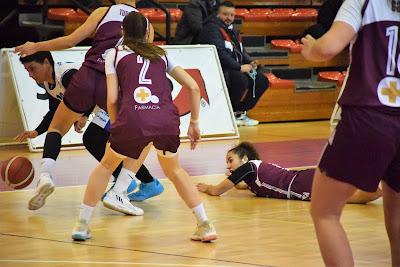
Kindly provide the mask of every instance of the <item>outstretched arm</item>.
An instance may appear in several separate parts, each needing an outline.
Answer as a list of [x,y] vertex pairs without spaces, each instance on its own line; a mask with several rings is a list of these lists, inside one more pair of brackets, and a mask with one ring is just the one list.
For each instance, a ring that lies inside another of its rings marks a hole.
[[217,185],[211,185],[203,183],[197,183],[197,189],[201,192],[203,192],[214,196],[218,196],[222,194],[231,189],[245,179],[248,180],[255,179],[256,173],[256,168],[251,162],[247,162],[239,167],[230,174],[229,177]]
[[307,60],[314,61],[324,61],[328,60],[332,58],[341,52],[350,42],[356,35],[356,33],[352,27],[348,24],[344,22],[338,21],[333,23],[333,24],[329,31],[320,38],[316,40],[310,34],[300,40],[303,42],[302,54]]
[[60,50],[73,47],[85,39],[91,37],[93,33],[94,33],[99,22],[107,11],[109,7],[102,7],[95,10],[87,19],[82,25],[69,35],[53,39],[46,41],[34,43],[35,42],[27,42],[24,44],[16,47],[15,50],[16,53],[23,57],[33,54],[37,52],[42,51]]
[[218,196],[233,188],[235,185],[233,182],[228,179],[226,179],[217,185],[212,185],[203,183],[199,183],[196,185],[198,190],[209,195],[216,196]]

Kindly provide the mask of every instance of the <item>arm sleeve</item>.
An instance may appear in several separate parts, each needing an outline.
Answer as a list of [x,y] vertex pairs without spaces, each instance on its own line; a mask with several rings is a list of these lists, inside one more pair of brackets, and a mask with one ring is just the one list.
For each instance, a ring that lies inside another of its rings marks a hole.
[[220,61],[223,68],[233,69],[236,70],[240,70],[241,66],[239,62],[238,62],[232,57],[231,52],[228,51],[225,47],[225,42],[221,33],[218,27],[209,27],[207,33],[208,31],[208,37],[206,41],[206,43],[215,45],[217,50]]
[[362,21],[362,17],[361,14],[362,8],[365,2],[365,0],[348,0],[344,1],[337,14],[335,18],[335,21],[339,21],[344,22],[348,24],[353,28],[355,32],[358,32],[361,26]]
[[176,68],[178,66],[174,60],[171,56],[166,56],[167,62],[167,73],[170,74],[171,74],[171,73],[175,67]]
[[254,179],[254,178],[256,174],[256,169],[254,165],[250,162],[247,162],[235,170],[227,179],[228,179],[236,185],[237,184],[243,180],[245,181],[248,180]]
[[249,64],[252,60],[251,58],[245,49],[244,47],[243,50],[243,54],[242,52],[243,59],[243,63],[245,64]]
[[116,60],[116,49],[112,49],[107,53],[105,61],[105,71],[106,75],[109,74],[116,74],[115,62]]
[[59,100],[49,95],[46,91],[46,94],[48,94],[49,104],[49,110],[43,118],[41,122],[35,129],[37,132],[39,136],[47,131],[54,116],[56,110],[60,102]]

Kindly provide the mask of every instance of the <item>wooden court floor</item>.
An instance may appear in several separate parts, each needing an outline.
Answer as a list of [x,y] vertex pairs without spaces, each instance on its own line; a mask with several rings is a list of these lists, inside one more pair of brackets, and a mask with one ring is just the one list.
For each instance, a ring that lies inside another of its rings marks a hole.
[[[201,243],[190,241],[189,237],[194,229],[195,222],[192,214],[178,197],[171,183],[165,179],[152,153],[146,161],[146,165],[155,176],[161,178],[165,188],[164,194],[137,204],[146,211],[143,217],[124,216],[98,205],[91,223],[93,238],[85,243],[76,243],[71,240],[70,233],[78,213],[88,175],[96,163],[85,150],[75,151],[62,151],[57,165],[55,175],[56,190],[42,209],[32,212],[27,209],[27,203],[32,193],[32,186],[26,190],[11,191],[0,181],[0,223],[0,266],[183,266],[187,267],[216,266],[323,266],[309,213],[309,202],[257,198],[247,191],[232,190],[219,197],[202,195],[208,215],[217,228],[219,239],[212,243]],[[240,129],[241,139],[254,142],[261,153],[262,159],[288,167],[308,166],[316,164],[324,144],[329,135],[329,125],[327,121],[313,122],[263,124],[257,127]],[[390,252],[383,221],[382,200],[379,199],[366,205],[346,205],[342,220],[352,245],[357,266],[390,266]],[[224,177],[224,157],[227,149],[236,144],[238,140],[203,142],[197,150],[191,152],[185,143],[180,150],[182,164],[193,177],[193,182],[204,181],[217,184]],[[0,160],[20,153],[30,158],[38,170],[41,153],[29,153],[27,146],[8,146],[0,148]]]

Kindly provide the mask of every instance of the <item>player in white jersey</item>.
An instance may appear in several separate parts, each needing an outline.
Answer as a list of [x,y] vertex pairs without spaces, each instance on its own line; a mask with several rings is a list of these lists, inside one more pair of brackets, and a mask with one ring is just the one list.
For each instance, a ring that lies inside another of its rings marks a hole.
[[[49,103],[49,110],[35,130],[21,132],[15,139],[20,142],[28,138],[34,138],[46,132],[58,106],[63,99],[64,95],[73,76],[78,70],[81,64],[69,62],[55,62],[49,51],[42,51],[20,59],[31,78],[35,80],[39,86],[45,89],[46,93],[43,99],[48,99]],[[105,147],[109,137],[109,118],[107,113],[103,110],[99,110],[83,135],[83,141],[84,145],[87,149],[97,160],[101,160],[105,151]],[[156,195],[163,191],[163,187],[157,179],[153,178],[145,166],[142,166],[136,175],[141,182],[139,190],[135,193],[131,193],[137,186],[137,182],[133,179],[127,190],[129,194],[130,199],[140,201]],[[90,108],[74,125],[76,131],[81,132],[86,123],[88,118],[92,111]],[[117,178],[122,168],[122,164],[113,172],[114,180]]]
[[351,61],[343,92],[339,100],[342,111],[340,120],[327,145],[321,158],[313,181],[311,207],[311,212],[323,260],[327,266],[354,266],[354,261],[350,245],[340,221],[341,214],[347,199],[358,189],[373,193],[382,179],[383,201],[386,227],[391,247],[392,266],[400,266],[400,119],[400,69],[399,54],[400,0],[346,0],[341,7],[330,30],[317,41],[309,35],[302,39],[304,45],[302,53],[306,59],[316,61],[325,61],[336,55],[350,44],[351,48]]

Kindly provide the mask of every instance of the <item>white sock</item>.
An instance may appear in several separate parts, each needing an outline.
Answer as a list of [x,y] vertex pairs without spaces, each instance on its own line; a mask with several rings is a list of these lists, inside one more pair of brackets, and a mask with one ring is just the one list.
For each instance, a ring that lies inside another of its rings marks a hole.
[[94,207],[89,206],[83,203],[82,202],[80,209],[79,220],[82,220],[86,222],[86,223],[90,223],[89,222],[92,216],[93,210],[94,212]]
[[43,158],[41,162],[40,174],[41,173],[47,173],[51,176],[53,172],[54,168],[54,166],[56,162],[54,159],[48,158]]
[[200,204],[193,208],[192,209],[193,212],[199,224],[207,220],[208,220],[208,218],[205,211],[203,204],[204,203],[200,203]]
[[135,176],[135,173],[125,168],[122,168],[120,173],[117,178],[116,182],[114,186],[114,191],[117,193],[121,193],[126,192],[126,191],[132,180]]

